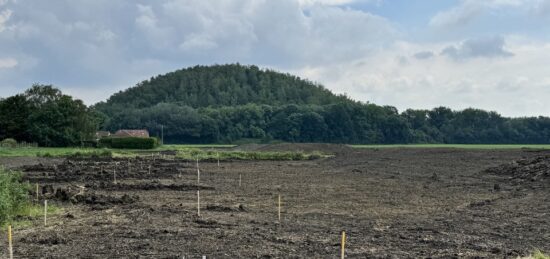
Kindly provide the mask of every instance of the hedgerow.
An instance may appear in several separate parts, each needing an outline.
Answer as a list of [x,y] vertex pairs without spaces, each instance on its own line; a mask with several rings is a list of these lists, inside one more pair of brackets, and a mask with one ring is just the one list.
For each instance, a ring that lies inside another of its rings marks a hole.
[[153,149],[159,146],[159,141],[155,138],[144,138],[128,137],[123,138],[104,138],[99,140],[99,147],[107,148],[128,149]]

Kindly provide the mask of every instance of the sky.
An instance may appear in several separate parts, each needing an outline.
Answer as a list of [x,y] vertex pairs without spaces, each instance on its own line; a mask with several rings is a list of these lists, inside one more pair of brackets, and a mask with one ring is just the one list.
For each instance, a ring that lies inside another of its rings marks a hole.
[[550,116],[550,0],[195,0],[116,0],[0,0],[0,98],[22,92],[34,83],[51,84],[89,104],[105,100],[114,93],[154,76],[190,66],[232,63],[249,64],[294,74],[318,83],[339,94],[345,94],[356,100],[395,107],[402,111],[409,108],[422,109],[444,106],[457,110],[473,107],[494,111],[506,116]]

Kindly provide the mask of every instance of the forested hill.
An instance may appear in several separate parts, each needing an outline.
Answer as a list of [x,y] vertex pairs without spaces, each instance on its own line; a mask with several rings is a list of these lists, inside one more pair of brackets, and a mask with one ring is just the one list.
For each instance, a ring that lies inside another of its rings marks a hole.
[[354,101],[344,96],[335,95],[321,86],[294,76],[252,66],[232,65],[198,66],[184,69],[152,78],[124,91],[115,94],[105,102],[99,103],[93,107],[101,121],[100,128],[113,131],[123,128],[134,129],[148,129],[153,136],[159,136],[163,127],[165,143],[232,143],[245,139],[260,141],[280,140],[294,142],[318,142],[363,144],[384,143],[511,143],[550,143],[550,117],[507,118],[495,113],[472,108],[457,112],[445,107],[438,107],[431,110],[407,110],[400,113],[396,108]]
[[142,82],[136,86],[115,94],[104,103],[100,103],[96,106],[102,110],[117,106],[136,108],[143,108],[153,106],[159,103],[171,103],[194,108],[214,106],[214,107],[243,105],[251,103],[258,104],[274,105],[295,104],[300,105],[307,104],[324,105],[347,99],[344,97],[335,95],[328,90],[321,86],[289,74],[285,74],[269,70],[262,70],[255,66],[245,66],[237,64],[230,65],[196,66],[157,76]]

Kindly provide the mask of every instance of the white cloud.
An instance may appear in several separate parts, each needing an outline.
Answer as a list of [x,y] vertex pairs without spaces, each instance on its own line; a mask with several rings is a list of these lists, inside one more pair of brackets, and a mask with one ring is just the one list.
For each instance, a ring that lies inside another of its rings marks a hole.
[[5,25],[6,23],[10,18],[12,14],[12,11],[9,9],[5,9],[7,10],[0,11],[0,32],[1,32],[5,30]]
[[520,9],[526,11],[540,5],[542,7],[537,9],[542,9],[548,0],[461,0],[459,4],[447,10],[439,12],[434,16],[431,19],[429,23],[432,26],[442,28],[462,26],[466,25],[487,12],[493,10],[498,11],[503,8],[509,8]]
[[0,69],[11,68],[12,68],[18,65],[18,61],[16,59],[10,58],[3,58],[5,59],[0,58]]
[[170,52],[174,58],[188,58],[214,62],[230,62],[234,61],[249,62],[277,65],[283,67],[300,65],[311,62],[327,62],[356,57],[358,52],[363,54],[394,38],[396,31],[391,23],[382,17],[356,10],[325,5],[310,6],[306,14],[298,2],[289,0],[273,1],[260,0],[254,1],[249,0],[229,1],[221,3],[204,1],[198,2],[186,2],[169,0],[154,8],[150,6],[139,6],[139,14],[136,20],[136,27],[150,45],[144,47],[157,51]]
[[458,62],[439,56],[421,60],[409,59],[407,63],[400,62],[398,57],[414,55],[430,49],[436,51],[457,43],[421,44],[398,42],[388,48],[354,63],[343,63],[304,68],[293,72],[319,82],[324,82],[328,88],[339,93],[345,93],[361,101],[369,101],[374,103],[397,106],[401,111],[408,108],[429,109],[441,105],[459,109],[473,107],[497,111],[506,116],[550,115],[550,108],[545,101],[550,95],[550,77],[546,70],[550,63],[550,44],[525,40],[510,40],[506,38],[513,57],[504,59],[471,59]]
[[316,5],[324,5],[337,6],[346,5],[358,2],[379,2],[382,0],[298,0],[300,6],[305,7],[310,7]]

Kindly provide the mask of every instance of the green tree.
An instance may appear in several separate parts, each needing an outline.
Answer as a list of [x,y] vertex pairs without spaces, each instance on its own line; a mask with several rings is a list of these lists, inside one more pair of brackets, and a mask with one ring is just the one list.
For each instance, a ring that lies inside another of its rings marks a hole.
[[0,101],[0,139],[13,138],[19,141],[25,141],[30,142],[31,138],[28,131],[28,119],[31,113],[30,104],[26,97],[19,94],[5,99]]
[[97,127],[97,123],[96,119],[81,100],[75,100],[70,96],[62,94],[60,90],[55,88],[50,85],[33,85],[32,89],[27,90],[24,95],[30,104],[31,110],[27,123],[28,127],[27,131],[32,138],[42,146],[68,146],[80,144],[82,141],[91,139]]
[[14,96],[0,101],[0,114],[1,136],[14,138],[20,141],[36,142],[40,145],[45,146],[61,146],[78,145],[84,140],[88,140],[92,138],[98,123],[97,118],[81,100],[74,100],[70,96],[62,94],[60,90],[55,88],[50,85],[41,85],[35,84],[23,94]]

